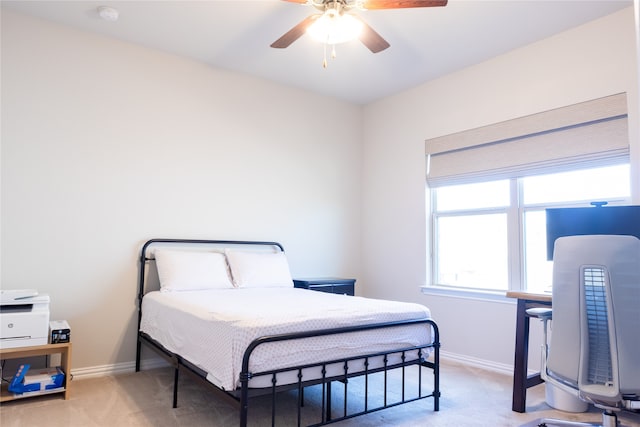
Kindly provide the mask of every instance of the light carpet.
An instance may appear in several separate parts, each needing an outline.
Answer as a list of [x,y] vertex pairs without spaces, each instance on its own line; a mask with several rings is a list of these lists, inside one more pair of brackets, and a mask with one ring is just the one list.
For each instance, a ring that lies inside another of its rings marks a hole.
[[[73,380],[69,400],[63,400],[59,394],[3,403],[0,407],[0,426],[5,427],[40,426],[57,427],[125,426],[190,426],[230,427],[239,425],[238,409],[213,395],[209,388],[185,374],[181,374],[178,407],[172,408],[173,369],[163,368],[134,373]],[[552,417],[583,421],[600,422],[600,410],[592,408],[587,413],[573,414],[551,409],[544,401],[544,384],[528,390],[526,413],[511,412],[512,376],[444,360],[441,369],[441,391],[440,412],[434,412],[431,398],[410,403],[334,424],[338,426],[417,426],[432,427],[457,426],[502,427],[535,426],[537,418]],[[249,426],[270,426],[269,397],[260,397],[251,402],[249,417]],[[296,394],[292,392],[280,395],[277,404],[285,410],[277,418],[277,426],[296,426],[296,420],[285,407],[294,405]],[[312,389],[305,393],[305,414],[319,409],[319,392]],[[640,414],[624,412],[618,416],[622,427],[640,427]],[[343,389],[338,385],[333,388],[337,396],[334,408],[342,409],[340,394]],[[427,374],[425,381],[431,379],[431,374]],[[314,422],[303,417],[303,422]]]

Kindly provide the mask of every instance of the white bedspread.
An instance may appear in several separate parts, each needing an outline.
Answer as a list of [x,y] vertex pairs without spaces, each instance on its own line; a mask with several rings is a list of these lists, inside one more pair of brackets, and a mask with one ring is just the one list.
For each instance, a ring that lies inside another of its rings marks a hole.
[[[284,333],[412,319],[430,318],[430,311],[422,305],[331,294],[294,288],[238,288],[167,293],[151,292],[143,298],[141,330],[171,351],[180,355],[208,373],[209,381],[229,391],[237,387],[244,352],[250,342],[261,336]],[[290,342],[270,343],[259,346],[251,357],[250,370],[254,372],[338,358],[430,343],[431,337],[430,328],[426,325],[414,325],[374,331],[318,337]]]

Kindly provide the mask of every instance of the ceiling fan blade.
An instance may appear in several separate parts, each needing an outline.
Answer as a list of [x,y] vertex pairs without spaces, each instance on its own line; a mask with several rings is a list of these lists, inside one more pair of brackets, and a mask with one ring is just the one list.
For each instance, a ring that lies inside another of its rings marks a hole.
[[365,0],[363,7],[368,10],[385,9],[415,8],[426,7],[435,7],[446,6],[449,0],[412,0],[414,1],[406,0],[399,0],[395,1],[391,0]]
[[317,14],[309,16],[302,21],[287,32],[277,40],[270,45],[273,48],[285,48],[289,46],[304,34],[307,28],[321,15]]
[[357,18],[362,22],[363,26],[362,32],[359,38],[362,43],[373,53],[377,53],[387,48],[391,45],[365,22],[361,18]]

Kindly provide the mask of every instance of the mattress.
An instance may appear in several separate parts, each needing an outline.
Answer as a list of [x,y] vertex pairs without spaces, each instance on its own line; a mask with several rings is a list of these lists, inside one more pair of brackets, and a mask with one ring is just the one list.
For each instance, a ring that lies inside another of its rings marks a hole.
[[[243,355],[250,342],[261,336],[414,319],[430,318],[430,311],[424,305],[325,293],[303,289],[281,288],[241,288],[175,292],[150,292],[143,297],[140,330],[161,344],[168,350],[179,355],[207,373],[207,379],[221,389],[234,390],[238,387]],[[252,354],[249,367],[252,373],[379,352],[431,343],[431,330],[427,324],[414,325],[264,344],[259,346]],[[267,387],[268,381],[260,382],[258,378],[251,379],[250,387]]]

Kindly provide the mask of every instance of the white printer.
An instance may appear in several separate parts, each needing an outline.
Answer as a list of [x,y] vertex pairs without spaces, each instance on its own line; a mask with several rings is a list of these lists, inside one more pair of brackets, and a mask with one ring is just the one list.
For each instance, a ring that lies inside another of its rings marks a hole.
[[49,320],[50,313],[49,306],[49,295],[40,295],[34,290],[2,290],[0,294],[0,349],[28,346],[43,345],[48,344]]

